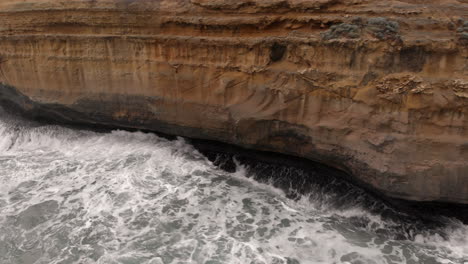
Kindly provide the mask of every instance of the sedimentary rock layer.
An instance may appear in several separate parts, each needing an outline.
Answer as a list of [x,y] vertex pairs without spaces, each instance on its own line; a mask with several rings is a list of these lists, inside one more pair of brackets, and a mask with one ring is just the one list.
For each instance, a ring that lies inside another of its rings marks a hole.
[[359,0],[94,0],[87,1],[63,0],[2,0],[0,7],[0,100],[6,108],[21,110],[31,115],[84,123],[140,128],[184,136],[222,141],[253,149],[272,151],[308,158],[348,171],[352,178],[389,196],[411,200],[438,201],[468,204],[468,3],[464,0],[393,1]]

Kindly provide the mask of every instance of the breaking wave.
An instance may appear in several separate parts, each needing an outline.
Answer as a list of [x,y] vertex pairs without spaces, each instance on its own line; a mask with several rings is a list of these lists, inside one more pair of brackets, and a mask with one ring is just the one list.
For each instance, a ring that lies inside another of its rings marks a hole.
[[[13,118],[0,118],[0,263],[204,263],[208,264],[223,263],[282,264],[335,263],[468,263],[468,226],[449,218],[443,227],[429,227],[408,221],[389,218],[362,205],[362,195],[358,190],[347,197],[348,203],[336,203],[337,196],[331,188],[320,186],[291,200],[286,192],[267,181],[254,181],[256,171],[238,161],[234,172],[223,171],[183,139],[168,140],[149,133],[117,131],[101,133],[31,123]],[[302,171],[283,167],[292,176]],[[275,174],[275,170],[266,170],[262,173]]]

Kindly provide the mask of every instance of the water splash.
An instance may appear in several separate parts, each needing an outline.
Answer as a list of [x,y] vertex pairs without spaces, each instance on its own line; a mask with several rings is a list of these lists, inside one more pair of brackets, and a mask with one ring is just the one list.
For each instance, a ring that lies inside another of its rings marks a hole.
[[[275,187],[274,182],[261,183],[255,179],[255,171],[239,163],[233,173],[221,170],[181,138],[171,141],[151,134],[116,131],[109,133],[98,133],[53,126],[42,126],[6,118],[0,121],[0,263],[256,263],[303,263],[462,263],[468,260],[468,227],[454,220],[442,229],[428,229],[406,222],[388,219],[361,205],[359,195],[349,195],[357,200],[337,207],[336,194],[320,185],[309,193],[296,199],[288,199],[284,190]],[[292,176],[302,172],[288,168],[282,168]]]

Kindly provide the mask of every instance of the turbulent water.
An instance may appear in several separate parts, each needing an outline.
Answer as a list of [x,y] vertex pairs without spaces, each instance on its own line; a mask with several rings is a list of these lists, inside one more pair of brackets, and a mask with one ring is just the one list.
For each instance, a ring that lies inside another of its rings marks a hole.
[[[367,197],[359,191],[354,191],[346,197],[333,191],[336,181],[310,189],[309,193],[292,199],[271,184],[254,181],[255,173],[239,163],[234,173],[222,171],[183,139],[169,140],[151,134],[117,131],[103,133],[34,124],[12,118],[2,117],[0,121],[0,263],[204,263],[301,264],[314,263],[468,263],[468,227],[453,219],[443,219],[445,226],[425,226],[404,217],[386,217],[378,210],[369,209]],[[292,176],[306,172],[283,167]],[[265,170],[273,174],[275,170]]]

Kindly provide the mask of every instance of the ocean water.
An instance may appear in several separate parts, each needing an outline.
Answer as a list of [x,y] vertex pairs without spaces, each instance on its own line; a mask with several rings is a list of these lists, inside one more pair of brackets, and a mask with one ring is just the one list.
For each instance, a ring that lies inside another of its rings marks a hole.
[[48,125],[39,125],[3,115],[0,119],[0,263],[146,263],[150,264],[173,263],[303,264],[314,263],[468,263],[468,227],[455,219],[441,218],[444,225],[425,225],[403,214],[392,212],[399,217],[388,217],[384,212],[389,211],[378,201],[371,201],[361,190],[335,191],[333,186],[342,184],[332,179],[290,199],[287,190],[275,187],[274,180],[286,173],[293,178],[305,171],[279,166],[262,171],[262,181],[256,181],[256,170],[237,161],[234,172],[223,171],[183,139],[168,140],[149,133],[117,131],[101,133]]

